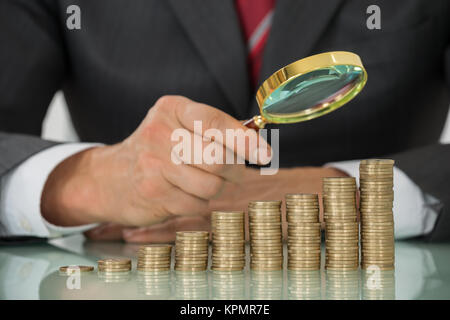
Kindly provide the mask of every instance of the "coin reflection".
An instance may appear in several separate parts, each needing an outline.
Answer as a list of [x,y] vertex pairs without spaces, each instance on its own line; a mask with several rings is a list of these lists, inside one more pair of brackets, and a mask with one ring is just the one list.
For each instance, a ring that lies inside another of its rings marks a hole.
[[257,300],[277,300],[282,299],[283,293],[283,270],[275,271],[258,271],[252,270],[250,274],[251,275],[250,286],[250,295],[252,299]]
[[206,271],[198,271],[194,272],[186,271],[175,271],[175,293],[176,299],[192,300],[203,299],[209,299],[209,291],[207,273]]
[[212,299],[223,300],[241,300],[245,299],[245,273],[242,271],[212,271]]
[[359,270],[326,270],[326,298],[332,300],[360,300],[360,274]]
[[396,296],[395,291],[395,271],[393,270],[386,271],[374,269],[362,270],[362,298],[366,300],[394,300]]
[[137,271],[137,281],[138,293],[146,295],[149,299],[166,299],[170,297],[171,293],[171,288],[170,283],[171,279],[171,275],[170,271]]
[[293,300],[317,300],[321,299],[321,275],[320,270],[310,271],[296,271],[288,270],[288,299]]
[[131,277],[131,273],[130,271],[122,272],[110,272],[98,271],[98,278],[104,282],[107,283],[117,283],[129,281]]

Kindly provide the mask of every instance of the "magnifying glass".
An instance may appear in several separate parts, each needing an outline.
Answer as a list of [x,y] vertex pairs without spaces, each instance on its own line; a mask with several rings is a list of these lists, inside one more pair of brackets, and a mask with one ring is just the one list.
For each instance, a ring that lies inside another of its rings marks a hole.
[[363,88],[367,80],[367,74],[359,56],[350,52],[338,51],[318,54],[294,62],[280,69],[263,82],[256,94],[256,99],[260,109],[260,114],[244,122],[246,126],[257,130],[263,128],[268,123],[296,123],[313,119],[334,111],[354,98]]

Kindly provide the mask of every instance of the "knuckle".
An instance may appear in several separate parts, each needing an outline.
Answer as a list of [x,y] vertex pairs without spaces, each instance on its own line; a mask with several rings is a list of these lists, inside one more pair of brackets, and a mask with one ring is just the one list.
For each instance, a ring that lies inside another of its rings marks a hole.
[[154,108],[159,110],[162,109],[167,108],[168,104],[169,106],[172,100],[172,96],[169,96],[165,95],[160,97],[159,97],[154,106]]
[[143,128],[142,133],[143,138],[147,140],[148,141],[155,141],[160,146],[161,142],[169,139],[171,135],[171,131],[169,127],[162,121],[155,120],[150,122]]
[[179,96],[173,95],[165,95],[158,98],[153,108],[156,108],[156,110],[165,112],[171,110],[178,104],[183,100],[183,98]]

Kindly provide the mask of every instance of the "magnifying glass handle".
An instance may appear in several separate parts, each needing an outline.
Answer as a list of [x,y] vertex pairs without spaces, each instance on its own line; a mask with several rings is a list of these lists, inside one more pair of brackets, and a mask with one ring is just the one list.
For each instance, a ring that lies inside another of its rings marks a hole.
[[251,129],[253,129],[257,131],[259,130],[259,127],[258,127],[253,119],[253,118],[250,119],[243,122],[243,125]]
[[257,131],[260,129],[263,129],[266,123],[266,121],[260,116],[254,116],[254,117],[250,119],[243,122],[243,125],[249,128],[253,129]]

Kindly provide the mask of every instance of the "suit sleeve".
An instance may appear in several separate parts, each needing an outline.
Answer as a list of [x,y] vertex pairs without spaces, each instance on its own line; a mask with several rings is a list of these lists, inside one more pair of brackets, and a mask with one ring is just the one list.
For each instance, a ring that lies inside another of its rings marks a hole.
[[[422,191],[433,196],[438,199],[440,203],[433,208],[439,215],[434,228],[428,237],[430,241],[450,241],[450,144],[440,144],[436,144],[410,150],[393,155],[392,158],[396,160],[396,165],[410,177],[420,187]],[[443,55],[443,64],[449,95],[450,97],[450,35],[449,37],[446,50]],[[450,13],[450,5],[445,8],[448,12],[447,17]],[[447,20],[447,26],[450,27],[450,25]]]
[[396,166],[406,173],[424,192],[433,196],[438,199],[440,203],[433,209],[439,213],[434,229],[429,236],[429,241],[450,241],[450,144],[445,145],[437,144],[406,151],[401,153],[390,156],[396,161]]
[[47,0],[34,1],[24,0],[1,0],[0,5],[0,178],[10,170],[37,152],[53,145],[54,143],[40,139],[42,122],[54,93],[61,87],[65,71],[65,61],[60,32],[58,26],[53,1]]

